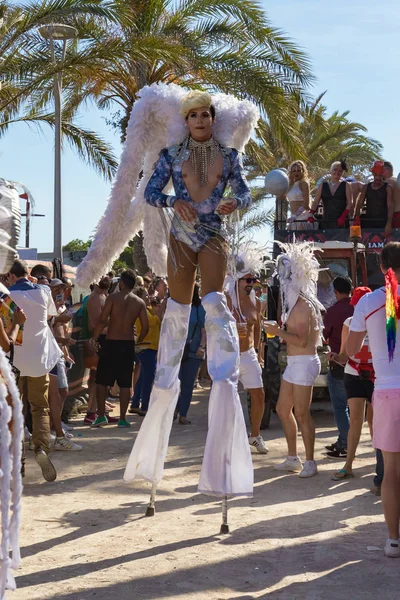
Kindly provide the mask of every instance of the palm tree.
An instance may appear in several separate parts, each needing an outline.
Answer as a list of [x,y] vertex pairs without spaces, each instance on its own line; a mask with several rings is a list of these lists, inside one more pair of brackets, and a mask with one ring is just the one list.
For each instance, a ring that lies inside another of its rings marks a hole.
[[[311,80],[308,57],[280,32],[271,26],[261,8],[251,0],[157,0],[115,0],[113,7],[114,22],[100,18],[74,19],[74,25],[85,30],[96,43],[99,55],[106,56],[105,60],[95,59],[95,69],[91,57],[69,73],[71,89],[69,108],[72,114],[84,101],[94,100],[101,109],[118,109],[114,120],[123,135],[139,89],[155,82],[177,83],[189,88],[201,86],[212,91],[221,91],[252,99],[258,104],[280,135],[293,137],[291,123],[295,121],[297,108],[291,100],[294,93],[302,97],[304,88]],[[110,55],[108,46],[118,44],[114,56]]]
[[[47,44],[38,33],[39,27],[50,22],[57,22],[79,18],[114,18],[106,2],[101,6],[99,2],[86,0],[40,0],[19,5],[4,1],[0,5],[0,72],[2,83],[0,91],[0,136],[4,136],[9,127],[17,122],[23,122],[40,127],[44,124],[54,127],[54,114],[47,105],[49,98],[45,93],[52,84],[54,76],[60,69],[60,64],[51,64]],[[96,168],[104,176],[110,180],[116,169],[117,162],[110,147],[94,132],[77,126],[72,119],[72,115],[66,113],[62,126],[64,136],[70,144],[84,160]],[[62,65],[65,70],[69,69],[76,53],[68,52]],[[37,102],[37,97],[41,98],[40,107]]]
[[[282,32],[272,27],[258,4],[250,0],[163,0],[114,0],[114,22],[101,18],[75,18],[72,24],[95,41],[99,54],[78,61],[75,70],[72,66],[64,76],[69,93],[66,106],[67,113],[73,116],[83,103],[94,101],[99,109],[116,110],[110,122],[120,131],[123,142],[131,110],[140,89],[155,82],[176,83],[188,88],[200,87],[213,91],[232,93],[241,98],[248,98],[256,102],[281,141],[294,148],[301,148],[293,127],[297,122],[298,106],[292,98],[303,98],[304,89],[312,79],[308,59]],[[133,250],[137,256],[143,255],[141,237],[136,236]],[[46,96],[51,97],[51,85]],[[42,106],[40,97],[37,106]]]

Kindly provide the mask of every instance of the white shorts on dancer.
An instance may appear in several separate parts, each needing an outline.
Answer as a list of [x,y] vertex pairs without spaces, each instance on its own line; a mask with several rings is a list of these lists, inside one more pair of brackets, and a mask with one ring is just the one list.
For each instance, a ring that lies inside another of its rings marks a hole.
[[246,390],[263,388],[262,370],[258,360],[258,357],[255,351],[254,346],[247,351],[240,353],[239,380]]
[[309,355],[287,356],[287,366],[282,376],[283,379],[289,383],[304,386],[313,386],[316,379],[320,373],[321,367],[320,359],[317,354],[313,355]]

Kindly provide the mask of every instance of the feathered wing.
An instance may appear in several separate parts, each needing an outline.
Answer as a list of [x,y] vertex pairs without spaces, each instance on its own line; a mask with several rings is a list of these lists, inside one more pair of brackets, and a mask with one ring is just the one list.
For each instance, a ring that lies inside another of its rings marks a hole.
[[16,184],[0,179],[0,274],[8,273],[17,255],[16,247],[19,241],[21,217],[19,193],[16,188]]
[[[127,136],[116,178],[111,192],[106,210],[96,229],[95,236],[87,255],[77,270],[77,282],[83,286],[90,284],[107,271],[131,238],[143,228],[145,250],[149,266],[160,275],[165,274],[169,231],[168,212],[145,204],[144,192],[158,156],[162,148],[181,143],[187,135],[184,119],[179,115],[179,104],[186,91],[179,85],[158,83],[144,87],[138,94],[138,99],[133,106],[127,130]],[[258,109],[249,101],[240,101],[231,95],[217,94],[213,97],[217,115],[214,131],[215,138],[225,146],[243,150],[253,131],[259,117]],[[141,171],[143,175],[139,183],[139,178]]]

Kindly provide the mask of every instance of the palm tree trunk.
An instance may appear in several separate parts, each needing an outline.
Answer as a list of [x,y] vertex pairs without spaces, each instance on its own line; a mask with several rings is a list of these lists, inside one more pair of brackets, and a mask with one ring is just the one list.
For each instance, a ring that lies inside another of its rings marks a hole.
[[143,233],[141,230],[132,240],[133,261],[136,269],[140,274],[144,274],[150,270],[148,265],[143,243]]

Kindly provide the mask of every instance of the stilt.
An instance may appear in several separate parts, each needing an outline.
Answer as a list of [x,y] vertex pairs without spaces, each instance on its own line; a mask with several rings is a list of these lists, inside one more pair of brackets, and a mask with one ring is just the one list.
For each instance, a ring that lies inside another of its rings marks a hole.
[[150,502],[147,508],[145,515],[147,517],[151,517],[155,515],[155,499],[156,495],[157,485],[156,483],[153,483],[150,498]]
[[220,532],[220,534],[228,534],[229,532],[228,517],[228,498],[229,497],[225,496],[222,499],[222,522]]

